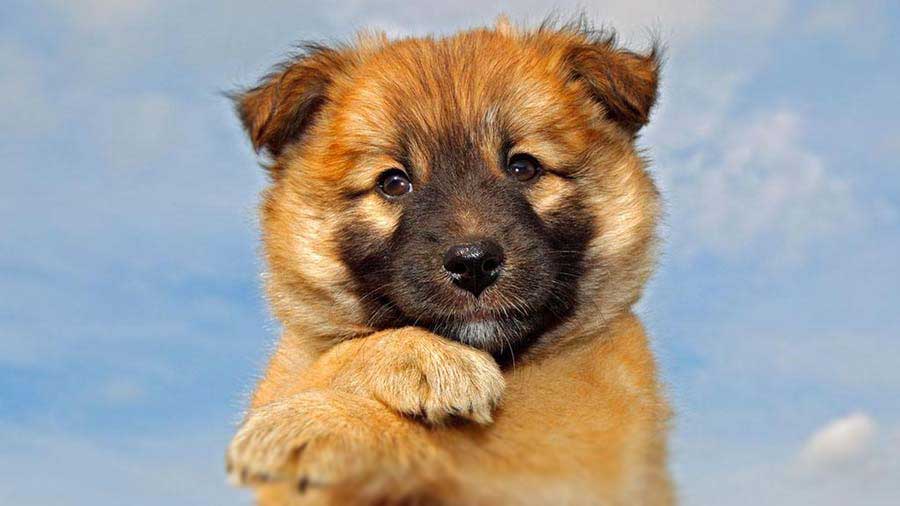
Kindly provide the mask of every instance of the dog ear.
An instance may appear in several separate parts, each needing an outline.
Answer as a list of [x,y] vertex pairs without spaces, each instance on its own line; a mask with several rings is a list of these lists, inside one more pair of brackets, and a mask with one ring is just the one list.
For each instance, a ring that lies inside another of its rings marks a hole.
[[258,86],[231,95],[238,115],[257,152],[263,151],[276,158],[287,145],[300,139],[328,98],[328,89],[336,77],[344,71],[347,64],[347,52],[319,45],[308,44],[304,46],[301,54],[280,65],[271,73],[262,79]]
[[650,113],[656,101],[659,77],[660,59],[658,47],[654,44],[653,49],[645,55],[617,48],[614,36],[609,35],[599,37],[583,38],[571,46],[566,55],[566,59],[572,78],[584,82],[595,100],[602,104],[609,119],[615,122],[631,135],[635,135],[649,120]]

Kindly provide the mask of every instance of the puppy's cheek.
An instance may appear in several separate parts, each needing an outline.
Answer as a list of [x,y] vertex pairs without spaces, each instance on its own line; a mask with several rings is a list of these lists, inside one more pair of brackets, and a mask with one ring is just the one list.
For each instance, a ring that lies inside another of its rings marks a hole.
[[393,238],[399,225],[402,211],[398,203],[388,202],[373,192],[372,195],[361,196],[350,204],[352,207],[340,217],[335,218],[339,231],[336,236],[337,247],[342,264],[346,266],[350,280],[346,287],[346,293],[356,301],[364,317],[360,321],[378,327],[395,316],[394,310],[385,306],[382,300],[396,283],[391,274],[391,260],[397,257],[397,252],[392,248]]
[[327,291],[337,302],[347,306],[350,302],[340,287],[349,280],[349,272],[341,261],[336,239],[337,229],[333,221],[325,219],[308,217],[304,219],[295,221],[291,230],[292,268],[299,272],[306,283],[313,287]]
[[598,186],[605,189],[592,194],[588,206],[595,215],[595,228],[594,237],[588,249],[588,255],[593,258],[614,259],[623,256],[632,256],[636,248],[651,240],[655,232],[655,224],[660,211],[659,199],[654,184],[642,170],[639,160],[624,161],[611,172],[614,177],[607,178],[606,182],[597,182]]

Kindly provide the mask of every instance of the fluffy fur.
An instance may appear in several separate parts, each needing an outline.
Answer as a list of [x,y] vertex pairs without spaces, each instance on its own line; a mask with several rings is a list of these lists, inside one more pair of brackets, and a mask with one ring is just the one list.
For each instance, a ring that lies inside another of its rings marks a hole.
[[[249,413],[228,451],[228,468],[235,482],[256,487],[261,504],[545,504],[666,505],[673,503],[665,461],[667,409],[642,327],[630,311],[652,270],[660,199],[633,142],[656,100],[659,61],[656,52],[640,54],[618,48],[612,37],[577,24],[520,30],[501,19],[494,28],[462,32],[446,38],[414,38],[391,41],[381,34],[362,34],[353,46],[309,46],[251,89],[236,95],[238,113],[256,149],[269,156],[272,182],[261,205],[269,300],[285,332],[253,399]],[[500,241],[505,251],[503,274],[477,298],[449,284],[438,258],[449,245],[475,237]],[[408,172],[414,191],[401,199],[389,199],[375,191],[380,173],[396,167]],[[511,181],[506,172],[509,158],[523,152],[539,160],[544,172],[532,182]]]

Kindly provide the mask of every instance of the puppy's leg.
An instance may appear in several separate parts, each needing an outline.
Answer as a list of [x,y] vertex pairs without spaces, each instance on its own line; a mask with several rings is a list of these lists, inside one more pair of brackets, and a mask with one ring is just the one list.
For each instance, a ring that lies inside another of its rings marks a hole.
[[420,328],[408,327],[380,332],[365,338],[341,343],[324,355],[310,373],[319,377],[310,378],[320,387],[336,389],[375,399],[396,411],[411,416],[419,416],[429,423],[440,424],[453,417],[462,417],[484,425],[492,422],[492,412],[499,403],[505,386],[501,371],[491,356],[482,351],[444,339]]
[[230,478],[235,484],[253,486],[288,483],[296,492],[345,485],[356,488],[367,482],[398,483],[405,477],[433,467],[429,465],[437,461],[434,447],[428,442],[425,427],[390,411],[376,401],[341,392],[310,391],[297,394],[259,408],[248,417],[229,447],[226,459]]
[[275,482],[292,482],[299,489],[315,488],[350,489],[378,497],[390,488],[392,494],[405,493],[446,473],[447,458],[431,440],[428,428],[405,415],[421,415],[427,422],[440,423],[456,415],[484,424],[490,423],[492,411],[499,401],[504,388],[504,380],[496,362],[486,353],[443,339],[417,327],[385,331],[337,345],[299,372],[290,384],[273,385],[273,381],[290,382],[285,364],[273,364],[281,372],[268,376],[264,382],[267,402],[258,402],[233,440],[227,454],[229,473],[233,481],[243,485],[260,486]]

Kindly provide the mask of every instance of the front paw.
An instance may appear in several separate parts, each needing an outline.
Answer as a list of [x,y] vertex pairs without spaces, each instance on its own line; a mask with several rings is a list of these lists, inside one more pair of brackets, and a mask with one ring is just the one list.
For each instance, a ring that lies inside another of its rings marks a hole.
[[375,402],[339,392],[307,392],[259,408],[250,415],[231,442],[226,455],[226,465],[231,482],[240,486],[254,486],[290,480],[302,493],[306,488],[360,483],[373,473],[403,476],[411,462],[418,462],[417,454],[426,451],[424,441],[416,439],[412,425]]
[[460,417],[485,425],[492,422],[492,413],[500,402],[505,386],[504,379],[498,365],[489,354],[461,344],[449,341],[417,328],[403,328],[385,331],[378,341],[373,354],[369,356],[372,374],[368,380],[374,397],[390,407],[406,415],[419,416],[433,424],[441,424],[454,417]]

